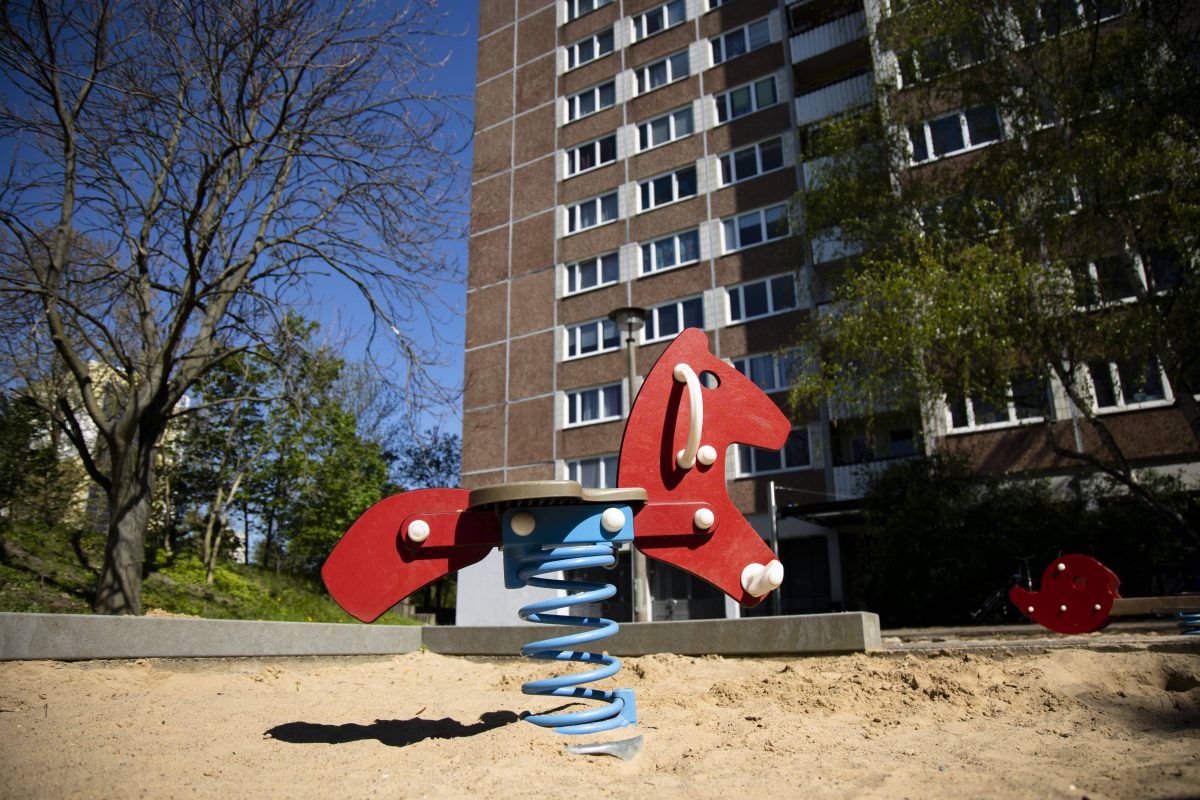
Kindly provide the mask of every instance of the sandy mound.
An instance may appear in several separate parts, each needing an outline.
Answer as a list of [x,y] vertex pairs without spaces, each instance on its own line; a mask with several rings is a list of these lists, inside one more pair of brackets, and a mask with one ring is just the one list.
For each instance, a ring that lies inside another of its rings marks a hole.
[[79,663],[19,662],[0,665],[0,797],[216,796],[235,797],[508,797],[517,795],[712,798],[752,797],[1127,798],[1200,796],[1200,656],[1188,653],[1067,649],[1026,656],[954,651],[794,659],[733,659],[660,655],[627,660],[617,683],[635,688],[645,747],[633,762],[565,754],[563,737],[519,721],[518,714],[559,705],[519,694],[520,682],[552,673],[550,665],[512,659],[470,659],[414,654],[388,659],[191,660]]

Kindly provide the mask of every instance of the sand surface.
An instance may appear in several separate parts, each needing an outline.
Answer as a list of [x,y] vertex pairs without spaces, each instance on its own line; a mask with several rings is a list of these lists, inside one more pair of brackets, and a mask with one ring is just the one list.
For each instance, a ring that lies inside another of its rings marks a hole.
[[1200,797],[1200,656],[1197,649],[1172,652],[1143,648],[1111,653],[1085,648],[1013,653],[1001,647],[982,651],[943,650],[812,658],[744,659],[663,655],[627,659],[617,684],[635,688],[645,748],[633,761],[565,753],[566,738],[518,720],[522,712],[548,710],[559,703],[520,694],[521,682],[553,672],[553,665],[512,659],[472,659],[417,653],[391,658],[26,662],[0,663],[0,798],[266,797],[297,798],[421,797],[822,798],[1093,798]]

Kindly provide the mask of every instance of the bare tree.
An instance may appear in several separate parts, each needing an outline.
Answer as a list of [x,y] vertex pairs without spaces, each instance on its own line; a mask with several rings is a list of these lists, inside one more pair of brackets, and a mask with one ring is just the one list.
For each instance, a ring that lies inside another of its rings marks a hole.
[[460,174],[451,135],[454,104],[427,88],[437,66],[428,49],[441,24],[432,0],[413,0],[395,12],[368,2],[321,0],[125,0],[19,0],[0,3],[0,60],[9,89],[0,103],[0,133],[13,160],[0,187],[0,323],[6,367],[52,414],[107,500],[107,545],[94,608],[101,613],[140,613],[144,540],[153,496],[155,447],[189,387],[211,367],[261,341],[287,307],[303,299],[314,275],[337,276],[355,286],[375,314],[371,330],[398,343],[398,370],[412,398],[419,395],[424,355],[410,333],[429,324],[426,303],[436,282],[455,277],[431,245],[459,232]]

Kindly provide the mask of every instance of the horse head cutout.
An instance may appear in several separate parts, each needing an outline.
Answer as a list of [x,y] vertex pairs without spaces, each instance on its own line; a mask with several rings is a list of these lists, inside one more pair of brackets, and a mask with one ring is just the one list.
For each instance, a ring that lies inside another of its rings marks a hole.
[[[644,554],[678,567],[714,585],[746,607],[753,607],[782,580],[782,569],[768,546],[737,509],[727,492],[725,463],[729,446],[733,443],[774,450],[784,447],[791,425],[776,404],[748,378],[709,352],[707,336],[699,329],[687,329],[665,350],[647,376],[632,407],[619,454],[619,486],[645,488],[649,500],[635,519],[635,543]],[[693,509],[698,502],[707,505],[713,517],[711,524],[705,515],[698,520],[661,513],[665,508]],[[694,532],[693,537],[679,537],[681,525]]]

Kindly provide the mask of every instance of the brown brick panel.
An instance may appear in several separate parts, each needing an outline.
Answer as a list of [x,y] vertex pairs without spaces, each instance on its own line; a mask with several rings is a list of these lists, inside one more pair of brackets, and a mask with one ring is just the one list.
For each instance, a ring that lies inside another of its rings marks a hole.
[[611,453],[619,450],[624,427],[624,419],[611,422],[566,429],[558,432],[559,442],[559,458],[570,459],[592,456],[601,453]]
[[494,406],[488,408],[464,411],[461,462],[462,472],[473,472],[492,469],[502,468],[504,464],[504,406]]
[[554,269],[547,269],[542,271],[515,278],[511,281],[510,335],[514,337],[551,327],[553,323],[554,295]]
[[813,59],[792,70],[795,77],[795,91],[797,95],[803,94],[871,68],[872,64],[869,44],[865,38],[840,48],[836,51],[836,56],[828,59]]
[[[463,475],[460,480],[460,488],[467,489],[474,489],[492,485],[500,484],[505,482],[503,469],[493,471],[485,472],[469,475]],[[467,446],[464,439],[463,451],[465,452]]]
[[475,97],[475,130],[480,131],[513,116],[513,71],[477,86]]
[[606,316],[609,311],[626,306],[626,293],[624,284],[614,284],[614,285],[582,294],[563,298],[559,302],[559,312],[558,321],[560,325],[571,325],[584,321]]
[[511,273],[514,277],[545,269],[554,264],[554,212],[547,213],[513,223],[512,230],[512,260]]
[[[645,11],[663,4],[666,0],[625,0],[623,7],[625,15],[631,17],[635,16]],[[691,20],[687,20],[682,27],[690,27]]]
[[597,228],[568,236],[559,241],[559,262],[570,263],[588,257],[615,250],[625,243],[625,226],[623,221],[604,225]]
[[508,254],[509,230],[506,226],[476,236],[472,236],[469,243],[468,260],[468,288],[476,288],[497,282],[508,277]]
[[509,386],[509,400],[519,400],[552,392],[555,335],[552,330],[544,333],[510,340]]
[[539,157],[554,152],[555,121],[556,107],[551,104],[516,117],[515,130],[516,139],[514,151],[514,163],[519,165],[534,160]]
[[503,402],[505,387],[505,347],[502,342],[489,347],[466,351],[464,355],[464,384],[463,405],[464,409],[473,409]]
[[478,181],[511,167],[512,137],[512,123],[506,122],[477,133],[474,140],[472,180]]
[[559,95],[565,96],[573,94],[602,82],[618,74],[620,70],[619,49],[614,52],[594,61],[565,73],[558,78]]
[[569,390],[615,382],[627,377],[627,361],[624,351],[614,351],[607,353],[563,362],[558,365],[557,384],[558,390]]
[[510,173],[503,172],[495,176],[474,184],[472,188],[472,195],[470,221],[470,233],[475,234],[496,227],[507,222],[509,218]]
[[638,278],[632,285],[634,306],[650,307],[672,300],[694,295],[710,287],[710,282],[707,261],[701,261],[696,264]]
[[705,218],[705,198],[701,195],[691,199],[674,203],[664,207],[636,215],[631,222],[631,240],[641,243],[660,238],[664,235],[695,226]]
[[558,199],[559,204],[568,205],[606,192],[618,188],[624,179],[624,171],[620,160],[612,164],[565,180],[559,184]]
[[619,7],[620,3],[615,0],[609,5],[566,23],[560,28],[560,41],[564,43],[574,42],[588,35],[612,26],[620,16]]
[[[770,45],[716,66],[705,73],[705,88],[707,93],[718,93],[768,75],[780,69],[785,63],[784,54],[781,45]],[[780,85],[776,87],[781,98],[785,95],[784,86]]]
[[465,343],[467,347],[475,347],[504,340],[506,332],[506,321],[505,317],[508,285],[503,282],[488,287],[468,292],[467,298]]
[[[694,40],[693,25],[685,23],[631,45],[627,50],[626,65],[636,69],[666,56],[687,48]],[[693,74],[698,71],[696,64],[690,64],[690,70]]]
[[559,148],[569,148],[581,143],[594,139],[616,130],[622,125],[621,105],[617,104],[613,107],[597,113],[581,118],[566,125],[559,131]]
[[705,38],[711,38],[721,32],[730,30],[767,15],[778,6],[771,0],[739,0],[704,14],[700,19],[700,27],[701,35]]
[[801,242],[796,236],[781,241],[755,247],[724,256],[716,260],[716,277],[718,285],[731,285],[798,268],[801,263],[799,248]]
[[630,175],[633,180],[639,180],[661,174],[675,167],[680,167],[698,161],[704,154],[704,144],[701,136],[693,134],[684,138],[639,154],[630,159]]
[[555,57],[552,53],[518,67],[517,78],[516,112],[522,113],[549,102],[554,99],[555,83]]
[[550,461],[533,465],[514,468],[510,468],[508,481],[512,482],[519,481],[546,480],[551,480],[555,479],[554,468],[554,463]]
[[477,72],[476,83],[482,83],[507,71],[514,67],[513,48],[514,26],[509,26],[479,41],[477,55]]
[[[744,355],[771,352],[794,345],[799,337],[799,332],[808,317],[807,312],[795,311],[789,313],[734,325],[721,330],[722,356],[730,358]],[[786,403],[786,395],[780,395],[778,400]]]
[[785,168],[745,181],[740,182],[714,192],[712,196],[712,212],[714,217],[719,218],[729,217],[739,210],[747,210],[790,201],[797,190],[794,168]]
[[555,172],[556,157],[547,156],[539,160],[515,169],[513,173],[513,184],[512,215],[515,220],[543,211],[551,209],[554,204]]
[[556,49],[556,8],[551,5],[517,22],[517,63],[524,63]]
[[654,90],[646,94],[631,99],[627,105],[629,120],[643,120],[653,117],[656,113],[683,106],[699,96],[699,78],[694,74],[685,79]]
[[707,133],[710,153],[717,154],[758,141],[778,132],[792,135],[789,111],[785,101],[777,105],[712,129]]
[[518,465],[552,461],[553,457],[554,432],[553,425],[554,397],[545,397],[507,405],[507,422],[509,434],[508,449],[509,464]]
[[479,36],[482,37],[507,25],[514,22],[516,7],[512,0],[481,0],[479,11]]

